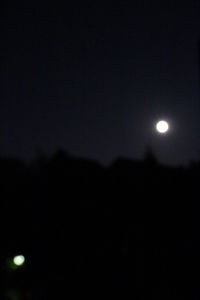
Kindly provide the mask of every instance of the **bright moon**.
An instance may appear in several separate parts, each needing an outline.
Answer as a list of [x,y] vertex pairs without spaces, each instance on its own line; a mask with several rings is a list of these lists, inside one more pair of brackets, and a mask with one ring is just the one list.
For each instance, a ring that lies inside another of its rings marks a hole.
[[166,121],[162,120],[160,121],[156,124],[156,128],[157,132],[159,132],[161,134],[167,133],[169,129],[169,125]]

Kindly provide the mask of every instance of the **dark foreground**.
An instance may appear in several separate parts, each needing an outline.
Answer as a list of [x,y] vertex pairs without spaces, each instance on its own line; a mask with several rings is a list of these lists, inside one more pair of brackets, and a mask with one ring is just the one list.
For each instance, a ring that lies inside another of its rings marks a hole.
[[[199,299],[200,239],[199,197],[200,191],[200,164],[197,163],[187,168],[169,168],[161,166],[153,160],[135,161],[118,160],[107,169],[94,162],[70,158],[63,153],[59,153],[48,160],[42,157],[28,166],[19,161],[8,159],[0,159],[1,196],[0,269],[2,279],[0,299],[20,300],[27,299],[73,299],[83,297],[94,299],[111,299],[117,297],[124,299]],[[26,259],[24,266],[13,269],[8,261],[18,254],[23,254]]]

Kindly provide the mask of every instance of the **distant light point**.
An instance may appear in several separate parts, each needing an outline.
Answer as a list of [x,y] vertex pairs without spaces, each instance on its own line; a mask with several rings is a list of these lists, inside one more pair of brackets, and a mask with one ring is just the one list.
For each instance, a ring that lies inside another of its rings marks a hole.
[[18,255],[13,258],[13,263],[18,267],[22,266],[25,262],[25,257],[22,255]]

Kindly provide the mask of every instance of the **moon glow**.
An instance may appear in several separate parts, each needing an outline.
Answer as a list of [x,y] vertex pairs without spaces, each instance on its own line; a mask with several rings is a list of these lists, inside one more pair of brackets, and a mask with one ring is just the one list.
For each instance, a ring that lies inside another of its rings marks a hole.
[[168,122],[164,121],[165,120],[161,120],[157,122],[156,127],[157,132],[161,134],[166,134],[169,130],[169,126]]

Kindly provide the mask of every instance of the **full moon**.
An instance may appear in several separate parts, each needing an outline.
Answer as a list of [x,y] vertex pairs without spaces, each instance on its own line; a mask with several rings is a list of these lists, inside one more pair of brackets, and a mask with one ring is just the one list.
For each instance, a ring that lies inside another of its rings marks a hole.
[[169,128],[169,126],[168,122],[164,121],[165,120],[160,120],[162,121],[157,122],[156,127],[157,132],[161,133],[159,134],[164,134],[168,132]]

